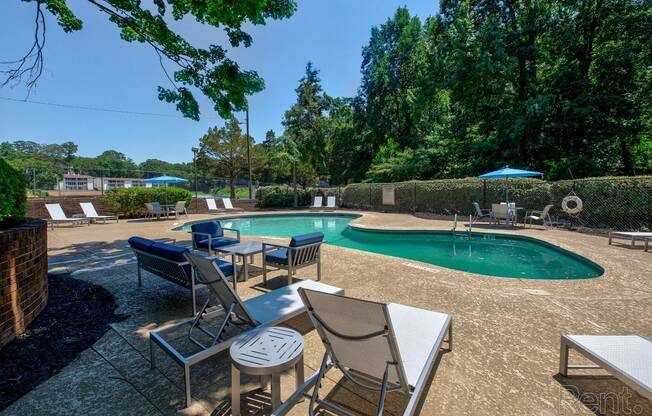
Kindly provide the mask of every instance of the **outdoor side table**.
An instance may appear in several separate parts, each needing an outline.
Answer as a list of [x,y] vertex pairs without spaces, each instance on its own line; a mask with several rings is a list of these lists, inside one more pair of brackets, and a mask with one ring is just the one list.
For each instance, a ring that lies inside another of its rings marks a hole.
[[264,388],[267,383],[267,379],[271,376],[272,411],[281,405],[280,392],[280,375],[285,371],[293,367],[295,368],[296,385],[297,389],[304,383],[303,359],[304,341],[300,333],[289,328],[281,327],[262,327],[248,332],[238,337],[230,347],[230,355],[232,363],[232,415],[240,416],[240,372],[261,377],[261,387]]
[[221,253],[226,254],[235,255],[241,257],[243,262],[243,268],[244,280],[247,281],[249,276],[249,267],[250,261],[246,260],[250,257],[252,257],[256,254],[262,253],[263,250],[261,241],[244,241],[242,242],[225,246],[215,247],[214,250]]

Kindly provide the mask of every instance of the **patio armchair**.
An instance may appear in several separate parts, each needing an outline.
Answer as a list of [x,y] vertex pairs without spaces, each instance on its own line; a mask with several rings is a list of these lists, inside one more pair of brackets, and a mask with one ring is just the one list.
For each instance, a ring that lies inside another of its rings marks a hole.
[[[219,353],[229,349],[236,337],[246,331],[263,326],[276,326],[304,313],[306,309],[298,293],[299,289],[304,288],[319,292],[344,294],[344,290],[336,287],[312,281],[302,281],[243,301],[228,283],[225,275],[214,259],[185,252],[186,261],[193,266],[198,283],[205,285],[211,294],[198,313],[192,318],[154,330],[149,332],[150,344],[151,367],[155,368],[154,349],[156,345],[184,370],[185,403],[187,408],[192,402],[190,376],[191,367]],[[197,346],[198,350],[187,349],[187,344],[178,350],[173,344],[178,339],[181,327],[188,327],[187,338]],[[209,329],[208,321],[215,318],[222,319],[216,331]],[[239,328],[235,331],[228,331],[233,327]]]
[[320,232],[314,232],[292,237],[291,241],[287,246],[270,243],[263,243],[262,249],[263,265],[263,279],[265,286],[267,282],[267,264],[279,269],[283,269],[288,271],[288,285],[293,283],[293,276],[296,272],[296,270],[313,264],[317,264],[317,281],[321,281],[321,245],[323,241],[324,234]]
[[59,203],[54,204],[45,204],[47,210],[51,218],[46,220],[53,230],[54,228],[54,224],[61,224],[68,223],[73,226],[78,225],[84,225],[82,224],[90,225],[90,219],[83,217],[68,217],[64,212]]
[[[228,245],[235,244],[240,242],[240,231],[236,229],[222,227],[220,221],[209,221],[207,222],[196,223],[191,225],[191,230],[193,246],[193,250],[206,251],[210,257],[214,255],[215,248]],[[225,236],[224,231],[228,231],[236,234],[235,238]]]
[[474,208],[475,213],[473,217],[474,221],[478,219],[485,218],[491,220],[491,210],[487,209],[481,209],[478,203],[477,202],[473,202],[472,204]]
[[[190,290],[192,298],[192,310],[193,316],[197,313],[196,302],[196,289],[199,284],[195,278],[193,269],[185,256],[189,252],[188,248],[174,245],[174,239],[153,240],[136,236],[129,238],[128,242],[136,257],[137,263],[138,286],[142,287],[142,269],[168,281]],[[235,261],[235,255],[231,257],[231,262],[215,259],[215,263],[224,275],[233,278],[237,272],[237,267]]]
[[452,350],[452,315],[392,303],[386,304],[319,292],[302,288],[299,293],[307,309],[310,318],[324,346],[325,350],[319,371],[306,380],[272,415],[279,416],[287,413],[296,402],[306,396],[310,398],[307,414],[313,416],[316,407],[327,410],[328,414],[349,415],[353,414],[336,403],[320,396],[321,382],[331,368],[336,367],[346,379],[358,387],[377,393],[378,401],[374,415],[383,415],[387,392],[398,392],[407,396],[409,400],[401,415],[410,416],[419,414],[421,403],[427,392],[430,381],[434,376],[442,354]]
[[107,220],[116,220],[116,222],[119,222],[119,219],[117,215],[98,215],[92,202],[87,202],[85,203],[79,203],[84,213],[85,217],[89,219],[89,221],[93,221],[102,220],[105,224]]
[[542,221],[544,227],[552,226],[553,224],[552,218],[550,216],[549,212],[553,207],[554,205],[550,204],[545,206],[543,210],[538,211],[538,210],[529,211],[525,213],[525,217],[524,222],[527,226],[528,220],[529,220],[531,226],[533,221]]
[[152,219],[156,218],[157,220],[161,218],[162,215],[164,215],[163,210],[159,202],[148,202],[150,203],[145,203],[146,211],[145,219],[146,218]]
[[173,213],[175,214],[175,218],[178,219],[181,214],[185,214],[186,218],[188,218],[188,213],[186,207],[186,201],[180,201],[176,202],[175,207],[169,210],[167,214]]

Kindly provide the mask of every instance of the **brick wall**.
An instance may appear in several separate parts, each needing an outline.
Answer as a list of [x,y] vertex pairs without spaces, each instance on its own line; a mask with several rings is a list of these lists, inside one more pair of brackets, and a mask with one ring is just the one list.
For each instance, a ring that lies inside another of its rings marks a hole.
[[0,347],[24,332],[26,328],[47,304],[48,294],[47,265],[47,225],[45,221],[34,220],[22,225],[0,232]]
[[[49,218],[45,205],[47,203],[59,203],[62,207],[66,215],[70,216],[83,213],[80,206],[80,202],[92,202],[100,215],[113,212],[111,206],[102,203],[101,196],[63,196],[62,197],[54,196],[42,198],[28,198],[27,216],[33,218],[40,218],[44,219]],[[209,213],[205,198],[200,198],[195,202],[195,197],[188,208],[189,213]],[[247,211],[252,211],[257,209],[255,200],[248,201],[242,200],[232,200],[234,207],[242,208]],[[216,201],[219,208],[222,202]]]

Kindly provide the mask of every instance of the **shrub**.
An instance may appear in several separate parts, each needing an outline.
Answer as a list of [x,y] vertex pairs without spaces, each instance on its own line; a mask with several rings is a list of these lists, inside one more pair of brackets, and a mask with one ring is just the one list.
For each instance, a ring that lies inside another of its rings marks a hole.
[[[259,188],[256,193],[257,205],[264,208],[279,207],[292,207],[294,203],[294,193],[292,187],[286,186],[280,186],[268,186]],[[339,188],[301,188],[297,188],[299,206],[309,206],[312,202],[314,195],[320,195],[325,197],[333,194],[339,198]]]
[[26,209],[26,189],[23,175],[10,166],[5,160],[0,159],[0,229],[8,227],[24,221]]
[[146,210],[145,203],[150,202],[159,202],[162,204],[173,204],[179,201],[185,201],[189,207],[191,200],[191,193],[187,190],[176,187],[153,187],[151,188],[124,188],[108,190],[102,198],[103,202],[112,206],[114,212],[120,213],[126,216],[135,216],[143,214]]

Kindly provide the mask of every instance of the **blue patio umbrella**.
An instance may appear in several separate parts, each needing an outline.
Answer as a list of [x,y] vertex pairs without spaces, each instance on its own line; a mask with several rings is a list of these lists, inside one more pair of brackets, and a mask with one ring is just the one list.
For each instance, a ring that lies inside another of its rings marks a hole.
[[[510,178],[525,177],[541,177],[543,180],[543,173],[535,171],[531,171],[519,169],[514,169],[507,166],[505,168],[483,174],[478,177],[484,179]],[[508,195],[508,191],[506,188],[506,201],[509,202]]]
[[175,184],[187,182],[187,180],[182,178],[167,176],[163,175],[165,176],[161,176],[150,178],[149,178],[142,181],[146,183],[157,184],[165,184],[166,186],[169,184]]

